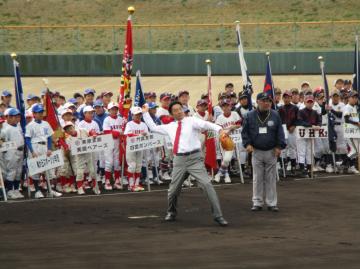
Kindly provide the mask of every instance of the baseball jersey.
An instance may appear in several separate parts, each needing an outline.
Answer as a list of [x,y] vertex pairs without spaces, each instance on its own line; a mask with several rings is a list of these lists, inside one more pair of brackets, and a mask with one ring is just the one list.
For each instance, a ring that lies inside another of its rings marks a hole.
[[109,131],[121,131],[121,128],[123,123],[123,119],[120,117],[112,118],[114,117],[108,116],[107,116],[104,121],[103,124],[103,130],[104,132]]
[[15,142],[17,147],[25,146],[24,145],[24,139],[23,135],[22,130],[19,124],[18,124],[15,126],[9,124],[8,123],[4,129],[3,127],[2,135],[6,142],[7,141],[13,141]]
[[209,115],[208,111],[205,111],[204,115],[199,114],[199,112],[196,112],[193,116],[203,120],[207,121],[209,117]]
[[238,125],[241,123],[241,119],[238,113],[234,111],[232,111],[230,115],[227,117],[223,114],[222,114],[217,118],[215,123],[219,125],[224,129],[225,129],[233,125]]
[[[335,112],[342,112],[343,114],[344,110],[345,104],[341,102],[340,102],[337,104],[336,105],[332,104],[331,100],[330,99],[330,104],[332,108]],[[343,117],[337,117],[335,114],[335,122],[340,123],[344,122],[343,121]]]
[[34,120],[33,120],[26,126],[26,130],[25,137],[27,137],[31,138],[31,143],[47,142],[47,138],[53,135],[54,133],[51,127],[48,122],[42,120],[41,122]]
[[217,106],[213,107],[215,121],[223,112],[220,106],[219,105],[215,105]]
[[93,120],[90,122],[88,122],[84,120],[83,120],[79,122],[78,127],[79,129],[83,129],[87,131],[87,132],[94,131],[98,134],[100,134],[100,129],[97,123]]
[[138,123],[134,121],[131,121],[127,123],[124,133],[126,135],[140,135],[144,133],[148,133],[148,129],[147,125],[143,122]]
[[349,119],[354,122],[359,122],[359,118],[358,111],[356,106],[353,106],[349,104],[348,104],[344,106],[344,111],[343,115],[346,116],[350,116]]
[[168,110],[169,109],[162,108],[164,107],[159,107],[156,112],[156,117],[160,118],[162,116],[169,116],[170,114]]

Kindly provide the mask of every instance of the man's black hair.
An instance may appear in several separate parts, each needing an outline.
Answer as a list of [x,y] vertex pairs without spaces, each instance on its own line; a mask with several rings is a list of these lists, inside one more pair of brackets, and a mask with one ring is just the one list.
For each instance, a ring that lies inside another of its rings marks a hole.
[[171,115],[172,115],[172,108],[173,106],[178,104],[179,105],[182,107],[182,104],[178,101],[174,101],[170,103],[169,108],[168,110]]
[[84,96],[83,95],[79,93],[75,93],[73,96],[75,99],[79,97],[84,98]]

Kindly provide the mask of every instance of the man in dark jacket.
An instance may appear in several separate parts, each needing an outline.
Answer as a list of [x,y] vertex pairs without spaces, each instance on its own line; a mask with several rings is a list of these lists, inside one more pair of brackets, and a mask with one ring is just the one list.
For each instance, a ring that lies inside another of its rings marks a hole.
[[282,149],[286,147],[285,139],[280,116],[276,111],[271,109],[272,101],[266,93],[259,93],[257,96],[257,100],[258,108],[249,112],[244,119],[242,134],[243,145],[249,153],[252,152],[253,176],[253,204],[252,211],[261,211],[264,203],[264,187],[265,189],[265,202],[268,206],[268,210],[275,212],[279,211],[277,204],[276,181],[276,165],[277,159],[280,155]]

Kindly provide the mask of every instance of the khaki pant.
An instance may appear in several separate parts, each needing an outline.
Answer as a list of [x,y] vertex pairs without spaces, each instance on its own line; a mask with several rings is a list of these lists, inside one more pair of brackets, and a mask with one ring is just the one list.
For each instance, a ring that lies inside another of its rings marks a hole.
[[168,193],[168,212],[176,215],[176,210],[178,197],[180,194],[183,183],[189,174],[196,180],[199,186],[204,192],[207,198],[211,205],[211,210],[214,218],[221,217],[222,214],[219,201],[217,195],[206,171],[204,164],[204,159],[201,152],[199,152],[186,156],[174,156],[174,163],[172,176],[172,180],[169,186]]
[[[266,151],[255,149],[252,155],[253,175],[253,196],[252,200],[254,206],[263,206],[265,196],[265,203],[269,206],[277,206],[276,177],[276,167],[277,159],[275,156],[274,149]],[[263,192],[265,188],[265,193]]]

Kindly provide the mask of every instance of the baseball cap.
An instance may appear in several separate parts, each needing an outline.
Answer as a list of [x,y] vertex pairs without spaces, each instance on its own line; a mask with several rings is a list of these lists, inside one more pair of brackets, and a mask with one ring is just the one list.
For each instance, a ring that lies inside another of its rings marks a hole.
[[305,95],[304,101],[305,103],[310,102],[314,102],[314,97],[311,95],[307,95],[306,97]]
[[220,106],[229,105],[231,105],[231,101],[228,99],[224,99],[220,102]]
[[299,90],[297,88],[293,88],[290,90],[292,94],[299,94]]
[[283,97],[286,96],[292,97],[292,95],[291,91],[287,90],[282,94]]
[[189,92],[186,90],[181,90],[180,92],[179,90],[178,97],[179,97],[185,94],[189,95]]
[[110,91],[105,91],[103,92],[102,92],[101,96],[110,95],[111,98],[113,96],[113,93]]
[[75,105],[76,103],[77,105],[77,100],[74,98],[69,98],[68,101],[68,103],[71,103]]
[[275,94],[280,94],[280,96],[282,92],[280,88],[275,88],[274,90]]
[[93,108],[98,107],[103,107],[103,102],[102,101],[98,99],[98,100],[95,101],[93,105]]
[[352,81],[347,79],[345,80],[344,81],[344,85],[351,85],[352,83]]
[[69,102],[65,103],[63,107],[65,108],[63,109],[69,109],[71,107],[77,107],[73,104],[74,103]]
[[344,80],[340,78],[339,78],[334,81],[334,85],[335,85],[340,82],[340,83],[344,83]]
[[1,96],[3,97],[12,96],[11,92],[9,90],[5,89],[4,91],[3,89]]
[[32,112],[35,113],[37,113],[44,112],[44,108],[42,104],[35,104],[32,108]]
[[336,95],[340,96],[340,91],[336,90],[334,90],[331,94],[331,96],[335,96]]
[[131,110],[131,114],[135,115],[138,114],[142,113],[142,109],[139,107],[132,107]]
[[206,100],[202,99],[201,99],[197,101],[197,106],[208,105],[208,102]]
[[13,116],[20,115],[20,111],[19,110],[15,108],[11,108],[8,112],[8,116]]
[[47,89],[43,89],[42,91],[41,89],[41,96],[45,96],[47,91]]
[[349,93],[349,97],[358,97],[358,93],[356,91],[352,91]]
[[109,110],[115,107],[118,108],[119,108],[117,104],[113,102],[110,102],[107,107],[108,111]]
[[88,105],[89,106],[85,106],[83,110],[83,113],[88,112],[93,112],[94,110],[92,106]]
[[64,129],[69,126],[74,126],[74,124],[70,121],[68,121],[64,123],[63,129]]
[[225,88],[230,87],[234,87],[233,83],[230,82],[225,84]]
[[8,108],[6,109],[5,110],[3,115],[5,116],[8,116],[8,114],[11,109],[12,108]]
[[239,99],[247,98],[248,97],[246,93],[244,92],[246,91],[241,91],[243,92],[239,92]]
[[73,111],[69,109],[64,109],[61,114],[61,116],[62,116],[68,113],[73,114]]
[[153,109],[158,107],[158,106],[155,102],[152,102],[148,103],[148,105],[149,109]]
[[270,96],[264,92],[262,92],[258,94],[256,100],[271,100]]
[[171,97],[169,93],[162,93],[160,96],[160,100],[162,100],[167,98],[171,99],[169,98]]
[[155,92],[149,92],[148,95],[148,97],[155,97],[156,99],[157,96]]
[[310,88],[310,83],[308,81],[304,81],[301,83],[301,87],[305,86],[303,85],[308,85]]
[[91,94],[94,95],[95,94],[95,90],[90,88],[89,89],[85,89],[84,94],[85,95]]
[[204,93],[201,95],[201,99],[206,99],[210,96],[209,95],[208,93]]

